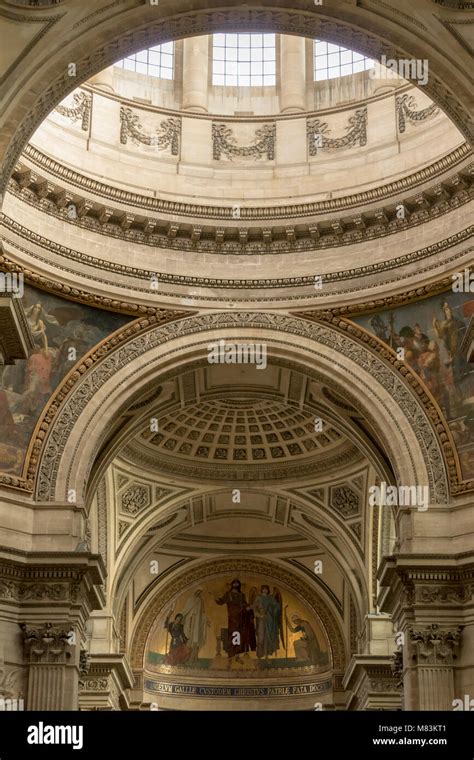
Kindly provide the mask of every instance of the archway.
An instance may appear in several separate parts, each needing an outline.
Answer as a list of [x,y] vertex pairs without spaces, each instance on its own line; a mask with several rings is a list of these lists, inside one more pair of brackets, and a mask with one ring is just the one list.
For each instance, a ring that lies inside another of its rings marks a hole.
[[[290,336],[298,335],[300,340],[299,361],[304,345],[318,367],[328,379],[340,376],[336,387],[353,387],[355,397],[366,372],[371,381],[378,380],[377,393],[367,382],[360,402],[365,413],[373,422],[390,454],[392,465],[401,483],[429,484],[431,502],[445,503],[449,491],[442,449],[431,419],[410,387],[391,366],[358,341],[323,323],[312,323],[292,317],[274,317],[247,313],[243,314],[215,314],[172,322],[160,328],[149,328],[125,346],[114,349],[95,366],[87,359],[75,379],[80,381],[52,421],[46,436],[41,436],[38,443],[44,447],[38,463],[37,498],[45,501],[66,500],[69,489],[75,491],[79,502],[84,503],[86,485],[106,430],[113,416],[124,403],[123,391],[133,384],[134,394],[141,387],[149,386],[159,367],[162,372],[183,363],[184,356],[207,358],[209,344],[222,339],[235,342],[268,341],[270,350],[283,357],[292,353]],[[395,421],[402,408],[406,417],[402,427]],[[101,425],[97,426],[96,411],[101,406]],[[360,371],[362,360],[366,368]]]

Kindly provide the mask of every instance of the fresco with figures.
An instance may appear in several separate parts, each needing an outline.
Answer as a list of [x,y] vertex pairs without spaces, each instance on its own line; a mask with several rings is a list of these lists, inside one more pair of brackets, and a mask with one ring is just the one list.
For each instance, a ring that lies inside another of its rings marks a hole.
[[330,665],[329,649],[326,637],[316,615],[290,591],[273,581],[271,577],[248,573],[241,573],[234,576],[212,577],[184,592],[165,608],[155,623],[149,639],[146,662],[147,670],[159,672],[187,671],[197,669],[205,671],[228,671],[252,674],[263,669],[308,668],[315,673],[327,671]]
[[27,360],[17,360],[15,364],[1,367],[0,398],[0,471],[21,476],[27,448],[37,422],[45,405],[56,388],[74,366],[91,348],[129,321],[129,317],[74,303],[31,287],[26,286],[22,300],[28,322],[35,341],[35,347]]
[[464,480],[474,478],[474,365],[468,363],[466,354],[462,347],[462,342],[470,321],[474,316],[474,298],[472,293],[456,293],[450,291],[421,301],[396,308],[354,318],[352,319],[396,350],[400,347],[405,348],[405,360],[420,377],[435,398],[448,421],[457,448]]

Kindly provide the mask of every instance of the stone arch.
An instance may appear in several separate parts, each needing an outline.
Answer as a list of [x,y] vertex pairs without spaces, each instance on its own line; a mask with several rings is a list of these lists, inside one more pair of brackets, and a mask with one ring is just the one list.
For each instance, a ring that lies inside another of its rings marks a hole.
[[84,503],[85,491],[93,464],[101,448],[108,425],[123,405],[125,398],[145,387],[167,369],[182,367],[189,361],[207,356],[206,346],[211,342],[222,339],[235,342],[266,341],[270,353],[291,358],[299,364],[315,367],[334,385],[352,393],[361,411],[373,420],[399,481],[404,483],[429,485],[431,503],[446,503],[449,491],[448,470],[440,434],[450,441],[446,426],[435,405],[413,375],[391,357],[387,349],[359,339],[339,326],[294,317],[245,313],[215,313],[179,320],[158,327],[153,320],[145,320],[126,329],[128,340],[123,342],[117,336],[87,357],[66,384],[61,403],[53,401],[46,418],[39,426],[40,433],[32,448],[38,467],[36,498],[42,501],[65,501],[69,488],[77,491],[79,503]]
[[[123,56],[146,46],[164,41],[229,29],[260,30],[322,38],[354,49],[375,58],[385,55],[389,58],[426,58],[430,59],[431,75],[426,90],[465,135],[468,139],[472,139],[472,119],[469,112],[470,84],[458,62],[446,59],[446,50],[441,50],[434,44],[428,25],[395,8],[390,21],[393,33],[390,41],[386,32],[387,18],[374,11],[360,9],[347,2],[314,7],[300,0],[287,7],[286,0],[277,3],[264,0],[248,2],[244,8],[236,8],[233,3],[216,0],[180,1],[180,13],[171,13],[166,9],[145,4],[140,8],[122,9],[120,14],[101,19],[101,14],[108,6],[96,9],[92,15],[97,16],[97,22],[87,27],[88,16],[60,34],[60,16],[44,17],[45,29],[39,34],[47,39],[46,51],[34,46],[34,55],[22,62],[25,71],[30,67],[30,88],[19,97],[4,118],[5,150],[0,191],[4,190],[12,170],[28,139],[51,110],[79,84]],[[77,75],[74,79],[67,73],[70,60],[76,63]],[[433,23],[431,4],[426,0],[427,23]],[[52,50],[52,40],[47,30],[55,28],[56,47]]]
[[[125,545],[120,546],[116,556],[117,564],[107,596],[112,600],[114,612],[118,612],[123,606],[133,575],[142,562],[149,556],[150,552],[158,550],[160,546],[182,530],[183,526],[180,520],[171,523],[170,519],[188,506],[189,497],[182,497],[178,495],[157,515],[155,510],[150,509],[129,536]],[[310,501],[307,496],[291,497],[292,505],[309,514],[320,523],[330,528],[340,539],[342,548],[336,549],[334,544],[309,524],[296,527],[292,524],[292,529],[310,540],[315,540],[322,549],[329,554],[339,567],[342,574],[345,578],[356,603],[358,615],[363,617],[369,604],[369,587],[365,576],[366,566],[364,557],[358,553],[353,540],[341,529],[341,525],[334,515],[325,513]],[[160,544],[142,541],[150,528],[162,525],[168,527],[168,523],[170,528],[160,537]],[[145,591],[145,605],[148,605],[148,598],[154,595],[161,582],[159,576]],[[248,490],[260,491],[258,484],[251,484]],[[98,543],[105,544],[104,539],[99,534]],[[213,490],[211,494],[215,495],[219,491]]]

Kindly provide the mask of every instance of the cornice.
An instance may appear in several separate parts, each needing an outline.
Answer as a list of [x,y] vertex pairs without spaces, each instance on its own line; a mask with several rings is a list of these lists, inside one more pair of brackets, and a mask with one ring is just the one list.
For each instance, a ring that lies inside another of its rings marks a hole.
[[[150,282],[152,277],[165,284],[226,290],[242,289],[249,290],[310,287],[313,294],[279,297],[272,294],[271,301],[315,299],[314,276],[270,279],[218,279],[172,274],[140,269],[101,260],[59,244],[31,231],[5,215],[0,215],[0,225],[28,242],[72,261],[104,271],[127,276],[127,285],[117,283],[117,287],[131,291],[130,277]],[[414,252],[386,261],[361,267],[326,274],[323,278],[323,284],[337,283],[385,273],[403,266],[420,262],[427,258],[445,251],[472,238],[472,226],[448,238]],[[87,303],[127,313],[149,313],[149,307],[126,304],[113,299],[89,294],[45,277],[15,262],[3,253],[0,257],[0,268],[23,272],[27,281],[38,287],[58,293],[74,300],[83,300]],[[400,282],[404,279],[413,280],[413,273],[404,276],[396,275],[390,279],[377,280],[376,284],[331,291],[331,296],[344,295],[361,290],[365,292],[371,288]],[[31,257],[51,265],[50,256],[41,256],[29,247],[24,248],[16,243],[5,240],[27,257]],[[192,294],[192,301],[218,301],[229,296],[218,297]],[[450,257],[445,257],[444,265],[449,266],[466,253],[466,249]],[[88,275],[89,279],[110,287],[110,278]],[[261,298],[232,298],[235,303],[261,301]],[[137,286],[132,289],[136,292],[150,294],[150,287]],[[62,264],[55,267],[76,276],[76,271]],[[432,264],[418,270],[418,274],[435,269],[440,265]],[[171,293],[167,292],[166,296],[183,300],[183,292]],[[422,294],[426,288],[422,286],[418,289]],[[444,280],[441,290],[447,288]]]
[[0,599],[3,604],[19,605],[58,604],[62,606],[66,604],[77,604],[89,603],[90,608],[98,608],[104,600],[100,587],[105,583],[106,571],[102,557],[88,553],[74,553],[18,552],[14,553],[8,548],[0,547],[0,551],[3,557],[0,561]]
[[202,113],[178,109],[167,108],[137,101],[129,98],[119,93],[105,91],[92,83],[86,82],[79,89],[117,102],[124,106],[137,110],[151,112],[160,115],[190,119],[225,122],[230,123],[261,123],[281,121],[292,121],[324,116],[347,111],[352,112],[354,107],[361,108],[372,103],[412,91],[416,93],[416,88],[410,83],[405,83],[397,86],[387,92],[362,98],[319,110],[310,110],[299,113],[293,113],[287,114],[278,112],[259,115],[251,115],[242,116],[216,112]]
[[[240,218],[243,223],[261,220],[280,219],[295,219],[339,212],[378,202],[407,192],[431,180],[435,180],[458,165],[473,154],[467,143],[463,143],[452,152],[430,165],[404,178],[370,190],[338,198],[310,203],[268,207],[247,206],[241,205]],[[28,143],[21,155],[33,164],[58,179],[108,201],[119,202],[139,209],[182,217],[214,219],[224,222],[233,220],[233,204],[208,206],[178,202],[138,194],[98,181],[67,167]]]
[[469,202],[472,198],[471,182],[465,174],[457,173],[432,190],[401,200],[404,210],[404,219],[399,219],[394,204],[347,217],[333,217],[300,225],[240,227],[193,224],[189,221],[181,225],[163,218],[123,213],[122,209],[99,203],[92,203],[85,196],[69,194],[68,206],[72,203],[77,211],[72,220],[64,203],[65,191],[37,174],[28,186],[25,178],[32,175],[27,171],[19,170],[10,181],[8,191],[14,196],[37,210],[69,224],[99,234],[157,248],[221,255],[280,255],[352,245],[399,233],[438,218]]
[[420,301],[450,290],[452,291],[453,280],[452,276],[450,276],[424,286],[418,287],[405,292],[359,303],[327,308],[322,307],[317,314],[330,316],[332,318],[343,317],[350,319],[353,317],[378,311],[389,308],[394,309],[407,304]]
[[452,0],[431,0],[436,4],[444,7],[450,10],[470,10],[474,9],[474,2],[470,1]]
[[104,296],[91,293],[68,285],[36,273],[20,264],[13,261],[3,254],[2,246],[0,241],[0,271],[8,271],[21,272],[26,282],[47,292],[55,294],[63,298],[84,304],[93,307],[99,308],[117,313],[121,313],[136,317],[149,316],[161,316],[168,313],[172,319],[189,315],[197,312],[168,310],[159,307],[147,306],[130,302],[124,302]]

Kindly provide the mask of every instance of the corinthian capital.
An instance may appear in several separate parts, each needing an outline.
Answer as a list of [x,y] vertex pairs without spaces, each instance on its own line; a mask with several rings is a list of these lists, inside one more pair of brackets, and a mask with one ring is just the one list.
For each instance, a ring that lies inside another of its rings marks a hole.
[[462,630],[461,626],[451,629],[443,629],[437,624],[432,624],[421,629],[409,628],[409,633],[413,648],[412,658],[420,665],[452,665],[456,658]]
[[73,642],[71,639],[71,630],[66,628],[53,627],[53,623],[45,623],[41,628],[32,628],[23,623],[19,625],[23,633],[25,653],[30,662],[38,662],[61,663],[72,655],[67,649]]

